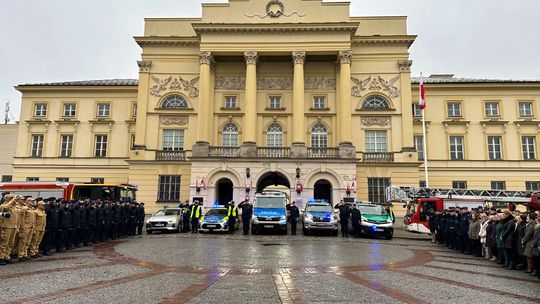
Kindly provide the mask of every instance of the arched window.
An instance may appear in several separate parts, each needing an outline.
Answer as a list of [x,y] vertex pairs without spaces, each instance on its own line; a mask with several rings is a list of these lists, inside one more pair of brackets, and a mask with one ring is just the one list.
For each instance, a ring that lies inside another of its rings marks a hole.
[[267,147],[282,147],[283,145],[283,128],[277,123],[273,123],[268,126],[267,131]]
[[170,95],[165,98],[162,102],[160,108],[165,109],[184,109],[188,108],[188,104],[184,97],[180,95],[176,94],[172,95]]
[[312,127],[311,132],[311,146],[314,148],[326,148],[328,145],[328,132],[327,128],[324,124],[320,123],[317,123]]
[[222,146],[227,147],[238,147],[239,138],[238,137],[239,133],[238,128],[235,124],[231,123],[228,123],[224,125],[222,133]]
[[382,96],[378,95],[371,95],[365,99],[362,105],[361,110],[386,110],[390,109],[390,104],[387,99]]

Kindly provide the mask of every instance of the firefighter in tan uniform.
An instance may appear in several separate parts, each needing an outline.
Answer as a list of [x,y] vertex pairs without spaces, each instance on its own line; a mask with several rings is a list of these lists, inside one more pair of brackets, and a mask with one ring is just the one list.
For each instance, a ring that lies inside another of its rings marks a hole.
[[12,216],[15,215],[17,219],[17,232],[13,240],[9,245],[11,249],[10,256],[18,256],[19,251],[18,250],[20,241],[23,237],[24,231],[23,221],[26,210],[23,210],[25,199],[25,198],[21,196],[17,196],[16,201],[15,212],[12,212]]
[[21,207],[21,225],[22,231],[18,232],[20,236],[18,244],[18,257],[20,261],[24,261],[29,260],[29,256],[28,252],[34,231],[35,219],[35,210],[33,206],[34,202],[33,198],[27,198],[25,202],[25,206]]
[[17,232],[18,226],[18,219],[15,211],[16,207],[16,202],[18,198],[15,195],[9,194],[5,196],[5,202],[0,207],[0,212],[10,212],[11,216],[8,218],[4,218],[1,223],[0,242],[0,265],[4,265],[11,260],[10,254],[12,249],[9,245],[13,243]]
[[36,208],[34,212],[35,218],[34,231],[31,239],[30,248],[30,258],[36,258],[41,256],[39,253],[39,246],[42,240],[44,234],[46,223],[45,202],[39,201],[37,205],[37,210]]

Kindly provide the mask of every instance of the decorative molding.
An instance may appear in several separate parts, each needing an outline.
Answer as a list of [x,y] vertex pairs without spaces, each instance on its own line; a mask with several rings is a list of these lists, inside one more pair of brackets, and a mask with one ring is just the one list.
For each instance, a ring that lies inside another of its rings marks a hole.
[[411,60],[399,60],[398,63],[398,65],[400,72],[409,72],[411,71],[411,67],[413,63],[413,61]]
[[160,119],[160,123],[164,125],[170,125],[187,126],[189,123],[189,118],[187,117],[161,117]]
[[179,76],[176,77],[170,76],[164,79],[161,79],[155,76],[151,76],[152,80],[156,83],[150,89],[150,94],[157,97],[162,97],[162,91],[168,91],[166,90],[175,91],[183,91],[187,92],[190,98],[195,98],[199,96],[199,91],[196,85],[201,77],[198,76],[188,81]]
[[152,65],[152,61],[137,61],[137,63],[139,67],[139,71],[142,72],[150,72],[150,70]]
[[293,81],[291,77],[258,77],[257,80],[257,89],[260,90],[292,90],[293,85]]
[[238,90],[240,91],[245,89],[245,77],[235,76],[219,76],[215,78],[215,89],[222,90]]
[[380,76],[376,77],[369,76],[369,77],[363,80],[359,80],[359,79],[351,76],[351,81],[353,82],[353,86],[351,88],[351,96],[356,97],[362,97],[362,92],[367,90],[372,91],[382,91],[386,92],[388,96],[392,99],[398,98],[400,95],[400,91],[398,87],[394,85],[400,78],[399,75],[387,81]]
[[201,65],[204,64],[211,65],[213,60],[211,52],[205,51],[200,51],[199,54],[199,60]]
[[352,60],[352,50],[348,50],[344,51],[339,51],[338,60],[340,63],[341,64],[351,64]]
[[292,56],[294,64],[299,64],[304,65],[306,58],[306,52],[304,51],[294,51],[292,54]]
[[383,127],[390,126],[391,122],[391,119],[388,117],[370,117],[368,118],[362,118],[361,121],[362,125],[367,126],[365,127],[375,126],[379,126]]
[[285,11],[285,7],[282,1],[278,0],[272,0],[267,3],[266,8],[266,13],[264,14],[257,14],[259,13],[251,14],[247,14],[246,12],[245,16],[249,18],[253,18],[257,17],[262,19],[270,17],[271,18],[277,18],[282,16],[286,17],[290,17],[295,14],[299,17],[305,17],[305,14],[298,13],[297,11],[291,12],[290,14],[286,14]]
[[[257,82],[258,90],[292,90],[292,78],[288,77],[258,77]],[[234,90],[241,91],[245,89],[245,77],[241,76],[218,76],[215,80],[215,89],[220,90]],[[306,90],[336,90],[336,79],[333,77],[313,77],[309,76],[304,78],[304,85]]]
[[146,46],[199,46],[199,41],[198,37],[170,37],[148,36],[142,36],[134,37],[139,46],[143,47]]
[[313,77],[309,76],[304,78],[304,84],[305,90],[335,90],[336,88],[336,79],[333,77]]
[[244,56],[246,65],[256,65],[258,61],[258,53],[253,51],[246,51],[245,53],[244,51]]

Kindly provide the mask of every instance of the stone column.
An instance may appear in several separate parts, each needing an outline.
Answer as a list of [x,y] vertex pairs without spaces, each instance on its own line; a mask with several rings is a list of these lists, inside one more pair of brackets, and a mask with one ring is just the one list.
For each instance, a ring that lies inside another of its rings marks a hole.
[[257,131],[257,70],[256,72],[258,57],[257,52],[250,51],[244,53],[246,65],[245,101],[245,111],[243,131],[243,143],[251,146],[256,145]]
[[212,61],[212,56],[210,52],[199,52],[200,66],[200,76],[198,108],[197,142],[199,144],[205,143],[208,144],[210,136],[209,132],[208,121],[208,115],[206,115],[210,105],[210,94],[211,88],[210,73],[210,69]]
[[401,106],[402,116],[402,151],[404,152],[415,151],[413,134],[412,103],[411,80],[410,71],[413,61],[411,60],[399,60],[398,65],[400,73]]
[[302,51],[292,52],[294,66],[293,89],[293,103],[292,108],[293,112],[292,141],[292,145],[305,145],[305,104],[304,65],[306,57],[306,52]]
[[139,77],[138,91],[137,102],[137,118],[136,125],[135,148],[137,150],[144,150],[146,147],[146,127],[147,119],[146,115],[148,106],[149,82],[151,66],[152,66],[152,61],[137,61],[140,70]]
[[346,51],[340,51],[338,57],[340,65],[339,82],[339,99],[337,105],[338,136],[337,138],[339,144],[350,144],[352,140],[352,112],[351,89],[351,71],[352,53],[351,49]]

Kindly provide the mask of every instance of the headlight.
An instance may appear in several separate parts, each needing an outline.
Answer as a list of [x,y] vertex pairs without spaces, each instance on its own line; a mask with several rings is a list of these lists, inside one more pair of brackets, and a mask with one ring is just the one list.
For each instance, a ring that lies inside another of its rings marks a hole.
[[338,220],[338,216],[337,215],[333,215],[333,220],[337,220],[336,221]]
[[281,220],[286,220],[286,216],[281,216]]
[[309,220],[312,220],[313,219],[313,215],[311,214],[306,214],[305,218]]
[[256,215],[252,215],[252,219],[251,217],[252,220],[257,220],[257,216]]
[[392,223],[393,222],[391,218],[390,217],[387,221],[387,223]]
[[146,224],[150,224],[150,220],[146,220]]
[[361,219],[363,221],[367,221],[367,219],[366,218],[362,216]]

